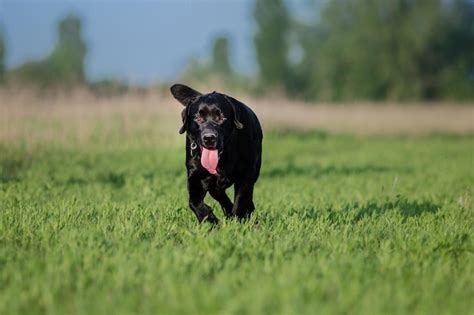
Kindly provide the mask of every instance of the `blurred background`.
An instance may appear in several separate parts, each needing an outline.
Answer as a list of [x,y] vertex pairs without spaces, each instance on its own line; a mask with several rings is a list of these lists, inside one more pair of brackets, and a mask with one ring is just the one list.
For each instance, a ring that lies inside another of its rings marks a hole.
[[175,82],[185,83],[203,91],[219,90],[240,97],[264,116],[264,125],[315,128],[340,131],[399,132],[457,131],[472,132],[473,125],[474,75],[474,0],[306,0],[162,1],[0,0],[0,99],[4,115],[2,135],[17,133],[18,124],[11,125],[12,118],[19,115],[18,107],[37,104],[81,106],[114,98],[114,105],[121,102],[135,108],[148,103],[151,107],[168,102],[168,86]]
[[[474,209],[473,205],[474,161],[474,0],[0,0],[0,314],[317,314],[474,314]],[[249,222],[224,219],[217,203],[208,195],[206,200],[222,220],[217,230],[198,224],[187,203],[184,136],[179,134],[183,106],[171,97],[169,87],[178,81],[202,92],[220,91],[241,100],[255,111],[264,129],[262,167],[253,198],[257,209]]]

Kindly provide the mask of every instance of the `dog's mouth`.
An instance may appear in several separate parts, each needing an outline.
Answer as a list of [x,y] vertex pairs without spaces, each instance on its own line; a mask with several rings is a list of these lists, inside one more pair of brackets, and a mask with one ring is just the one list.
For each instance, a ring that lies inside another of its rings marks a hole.
[[217,174],[217,168],[219,157],[219,153],[216,147],[212,148],[202,146],[201,149],[201,165],[210,173],[214,175]]
[[201,145],[201,151],[202,149],[213,150],[217,150],[217,145]]

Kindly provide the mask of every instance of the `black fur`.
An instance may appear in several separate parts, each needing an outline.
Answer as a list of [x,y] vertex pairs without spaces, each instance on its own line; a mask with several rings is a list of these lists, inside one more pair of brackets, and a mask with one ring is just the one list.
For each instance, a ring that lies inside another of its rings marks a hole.
[[[220,203],[226,217],[248,218],[255,209],[253,201],[253,187],[259,176],[261,164],[262,146],[263,135],[260,124],[254,112],[244,104],[229,96],[215,92],[207,94],[202,94],[185,85],[175,84],[170,89],[174,97],[185,106],[182,113],[183,125],[180,130],[180,134],[186,132],[186,164],[188,181],[189,205],[196,215],[199,222],[206,221],[213,223],[218,222],[210,207],[204,203],[204,198],[207,192]],[[216,175],[212,175],[201,165],[200,156],[202,147],[218,149],[219,159]],[[235,193],[234,203],[230,200],[225,191],[230,185],[234,185]]]

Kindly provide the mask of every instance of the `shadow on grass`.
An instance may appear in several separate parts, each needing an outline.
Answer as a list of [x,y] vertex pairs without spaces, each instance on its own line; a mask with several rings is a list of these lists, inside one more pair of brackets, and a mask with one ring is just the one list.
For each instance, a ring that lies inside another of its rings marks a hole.
[[360,205],[357,203],[347,206],[343,211],[353,211],[354,213],[353,221],[357,222],[366,217],[376,217],[381,216],[388,212],[397,211],[406,219],[410,217],[416,217],[426,213],[434,213],[438,211],[440,207],[439,205],[428,201],[411,201],[406,198],[398,197],[393,200],[387,200],[383,203],[379,203],[375,201],[370,201],[364,204]]
[[[6,183],[15,181],[19,181],[21,178],[21,173],[30,167],[31,160],[28,156],[25,155],[21,156],[8,156],[0,159],[0,183]],[[2,153],[0,151],[0,156]]]
[[310,167],[302,167],[295,164],[290,160],[285,166],[270,168],[262,171],[262,177],[269,178],[274,178],[288,176],[292,175],[297,176],[312,177],[317,178],[329,175],[352,175],[372,173],[397,172],[409,172],[410,168],[392,168],[384,166],[370,165],[342,166],[331,165],[324,167],[317,165]]
[[382,216],[391,212],[399,212],[405,220],[411,217],[417,217],[427,213],[435,213],[441,208],[438,204],[427,201],[412,201],[402,197],[398,197],[393,200],[387,200],[383,202],[378,202],[373,200],[362,204],[357,203],[352,203],[345,206],[339,210],[334,210],[331,208],[324,210],[319,210],[313,207],[301,208],[295,208],[288,210],[291,216],[295,215],[304,220],[317,220],[324,219],[335,225],[344,224],[354,224],[366,218],[377,218]]
[[[60,180],[56,181],[57,184],[62,185],[73,186],[78,185],[80,186],[93,184],[98,183],[110,186],[117,189],[124,187],[128,180],[134,180],[130,177],[140,177],[148,182],[152,182],[156,181],[158,177],[163,175],[163,171],[157,170],[155,171],[147,172],[140,174],[129,174],[125,172],[119,172],[115,171],[103,172],[103,171],[97,175],[87,176],[82,177],[80,176],[71,176],[65,180]],[[169,177],[176,178],[181,178],[184,172],[180,169],[170,169],[165,175]]]
[[109,173],[104,173],[92,178],[83,178],[75,176],[71,176],[65,181],[61,181],[57,182],[58,184],[73,185],[87,185],[91,184],[96,183],[106,184],[118,189],[123,187],[126,182],[126,177],[124,173],[112,172],[107,172]]
[[125,174],[123,173],[109,172],[109,173],[98,176],[98,181],[106,184],[110,184],[112,186],[116,188],[122,188],[125,184],[126,179],[125,178]]

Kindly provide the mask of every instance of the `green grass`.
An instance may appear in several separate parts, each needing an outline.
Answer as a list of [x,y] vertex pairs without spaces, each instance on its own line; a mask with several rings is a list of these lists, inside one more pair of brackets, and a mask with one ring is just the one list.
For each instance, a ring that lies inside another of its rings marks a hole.
[[[0,314],[260,314],[472,314],[474,309],[474,214],[471,200],[474,175],[474,137],[437,135],[421,137],[355,137],[311,132],[305,133],[280,132],[267,134],[264,140],[264,163],[255,194],[256,213],[248,223],[221,220],[220,227],[211,230],[208,225],[199,225],[188,207],[182,145],[171,141],[161,145],[135,144],[126,146],[89,144],[61,146],[57,145],[28,146],[2,144],[0,148]],[[213,200],[208,201],[221,219],[223,213]]]

